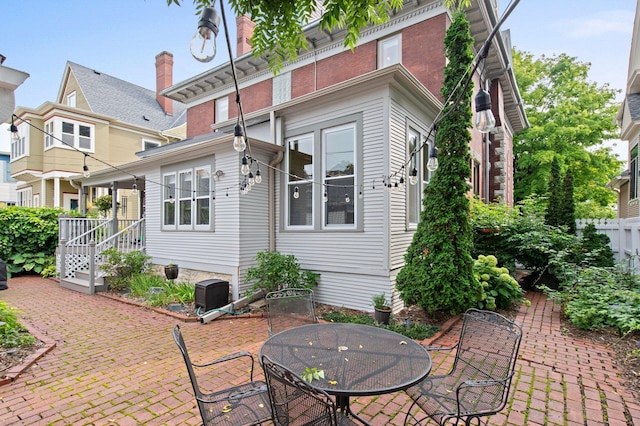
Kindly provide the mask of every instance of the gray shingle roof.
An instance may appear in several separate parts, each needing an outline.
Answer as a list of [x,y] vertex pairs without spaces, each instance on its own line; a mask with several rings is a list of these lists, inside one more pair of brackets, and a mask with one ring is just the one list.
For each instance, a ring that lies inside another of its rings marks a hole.
[[634,121],[640,120],[640,93],[635,93],[633,94],[628,94],[627,97],[629,107],[629,111],[632,119]]
[[186,120],[186,108],[184,104],[173,101],[173,115],[167,115],[157,101],[155,91],[147,89],[69,61],[68,62],[70,69],[77,80],[83,94],[87,101],[92,112],[112,117],[124,122],[159,131],[166,130],[183,124]]

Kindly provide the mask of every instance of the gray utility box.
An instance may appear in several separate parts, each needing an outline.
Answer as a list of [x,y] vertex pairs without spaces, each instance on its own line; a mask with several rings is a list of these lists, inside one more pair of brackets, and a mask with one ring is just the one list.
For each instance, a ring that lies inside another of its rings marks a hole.
[[218,279],[211,279],[202,281],[195,284],[195,306],[202,308],[207,312],[213,309],[225,306],[229,303],[229,283],[230,282]]

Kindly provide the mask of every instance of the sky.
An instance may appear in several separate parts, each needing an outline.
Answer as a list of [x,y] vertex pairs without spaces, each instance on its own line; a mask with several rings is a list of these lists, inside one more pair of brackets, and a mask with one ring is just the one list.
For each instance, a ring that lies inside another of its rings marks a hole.
[[[15,91],[16,105],[34,108],[57,97],[66,62],[71,61],[155,91],[155,56],[164,50],[174,54],[173,82],[178,83],[228,61],[229,57],[222,24],[218,38],[216,59],[207,64],[199,63],[189,54],[189,42],[194,33],[198,18],[192,0],[181,0],[181,6],[167,6],[167,0],[1,0],[0,5],[0,53],[6,57],[4,65],[30,74],[29,78]],[[514,48],[532,53],[535,57],[565,53],[591,64],[589,79],[601,85],[607,83],[613,88],[623,90],[627,76],[630,45],[636,0],[522,0],[501,27],[510,30]],[[225,8],[233,55],[235,51],[235,20],[231,11]],[[8,132],[0,131],[0,152],[9,150]],[[499,0],[500,11],[504,11],[510,2]],[[615,152],[626,156],[626,145],[623,150],[618,146]]]

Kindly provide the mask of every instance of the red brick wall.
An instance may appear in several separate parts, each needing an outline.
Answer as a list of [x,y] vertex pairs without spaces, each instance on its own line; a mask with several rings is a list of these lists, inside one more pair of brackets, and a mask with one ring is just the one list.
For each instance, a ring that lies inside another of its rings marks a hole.
[[291,76],[291,98],[293,99],[313,92],[315,88],[315,75],[314,70],[315,68],[314,63],[292,71]]
[[214,116],[215,101],[211,100],[202,104],[192,107],[187,110],[187,138],[212,132],[211,125],[214,121],[215,114]]
[[442,100],[440,93],[444,76],[445,59],[444,50],[444,38],[448,24],[448,19],[444,13],[435,17],[404,29],[402,33],[402,63],[428,90]]
[[[375,70],[377,66],[376,52],[377,52],[376,42],[372,42],[357,47],[353,52],[349,50],[323,60],[318,61],[317,68],[317,90],[319,90]],[[297,85],[293,81],[292,85]]]
[[[249,87],[240,90],[240,97],[244,114],[245,114],[271,106],[272,102],[272,80],[270,79],[258,83]],[[235,94],[229,95],[229,117],[230,119],[238,116],[237,104],[236,103]]]

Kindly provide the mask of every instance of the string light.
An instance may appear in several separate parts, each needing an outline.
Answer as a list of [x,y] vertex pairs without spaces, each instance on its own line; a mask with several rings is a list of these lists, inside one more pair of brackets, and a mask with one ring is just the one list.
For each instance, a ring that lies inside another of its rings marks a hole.
[[132,193],[133,195],[137,195],[138,194],[137,179],[136,177],[132,186]]
[[244,175],[248,175],[250,172],[250,168],[248,164],[248,160],[246,154],[242,159],[241,173]]
[[325,190],[323,197],[323,202],[326,202],[324,203],[328,202],[328,195],[326,191]]
[[349,193],[345,193],[345,203],[348,203],[346,204],[350,203],[350,198],[348,194]]
[[294,199],[298,199],[299,197],[299,189],[297,186],[294,188],[293,197]]
[[258,184],[260,184],[262,182],[262,178],[260,169],[258,168],[256,172],[255,178],[255,182]]
[[246,148],[246,144],[244,135],[243,130],[239,122],[239,120],[234,127],[234,131],[233,148],[238,152],[243,152]]
[[86,178],[90,177],[90,172],[88,167],[86,163],[87,154],[84,155],[83,172],[83,176]]

